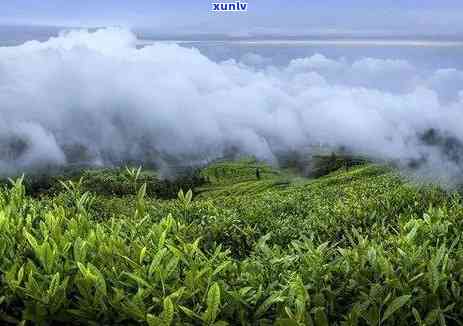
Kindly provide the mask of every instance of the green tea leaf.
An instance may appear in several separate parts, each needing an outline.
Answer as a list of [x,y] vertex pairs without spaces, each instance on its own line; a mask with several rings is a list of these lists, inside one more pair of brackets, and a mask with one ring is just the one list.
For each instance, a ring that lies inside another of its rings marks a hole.
[[172,322],[174,317],[174,306],[169,296],[168,298],[165,298],[163,303],[164,309],[162,315],[163,313],[163,320],[164,324],[168,326],[171,325]]
[[395,299],[390,303],[385,311],[381,320],[383,322],[387,320],[390,317],[399,309],[403,306],[411,299],[411,295],[404,295]]
[[214,323],[217,317],[220,307],[220,287],[218,283],[214,283],[210,288],[208,292],[207,299],[207,309],[203,315],[202,320],[207,323],[210,324]]

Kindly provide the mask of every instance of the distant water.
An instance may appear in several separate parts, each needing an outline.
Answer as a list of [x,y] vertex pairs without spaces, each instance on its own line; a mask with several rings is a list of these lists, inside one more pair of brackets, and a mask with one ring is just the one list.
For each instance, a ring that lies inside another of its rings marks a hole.
[[[353,61],[367,57],[381,59],[398,59],[405,60],[420,68],[427,69],[453,68],[463,70],[463,40],[444,39],[440,40],[436,38],[429,40],[396,40],[346,39],[338,40],[317,38],[319,39],[285,40],[272,40],[212,41],[205,39],[197,41],[159,41],[163,42],[175,42],[184,47],[195,48],[212,60],[219,61],[234,59],[258,66],[268,65],[285,66],[293,59],[298,58],[309,57],[315,54],[321,54],[331,59]],[[0,46],[12,46],[21,44],[29,40],[35,40],[44,41],[53,36],[57,36],[62,27],[0,26]],[[155,41],[149,40],[140,40],[139,45],[144,46]]]

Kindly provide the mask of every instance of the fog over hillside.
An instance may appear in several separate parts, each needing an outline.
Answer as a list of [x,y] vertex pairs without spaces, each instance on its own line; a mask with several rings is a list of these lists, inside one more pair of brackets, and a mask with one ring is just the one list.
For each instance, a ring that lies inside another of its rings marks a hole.
[[421,174],[447,182],[463,180],[463,166],[460,161],[463,138],[463,71],[452,69],[424,71],[404,60],[364,58],[351,62],[341,59],[332,59],[321,54],[295,59],[285,66],[273,66],[257,55],[238,61],[232,59],[216,63],[196,50],[174,44],[158,43],[140,48],[135,35],[128,30],[108,28],[93,32],[74,30],[43,42],[32,41],[18,46],[0,47],[0,174],[11,174],[51,165],[62,165],[80,163],[111,165],[132,160],[164,164],[173,160],[195,163],[220,157],[231,149],[273,162],[278,152],[305,150],[311,143],[345,147],[352,151],[382,160],[392,160],[405,167],[411,165],[418,167]]

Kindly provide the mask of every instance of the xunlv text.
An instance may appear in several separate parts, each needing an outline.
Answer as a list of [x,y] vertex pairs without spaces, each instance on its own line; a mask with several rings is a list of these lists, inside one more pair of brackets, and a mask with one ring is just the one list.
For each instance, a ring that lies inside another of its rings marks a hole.
[[248,5],[247,3],[243,3],[239,1],[232,3],[212,3],[212,11],[247,11],[247,7]]

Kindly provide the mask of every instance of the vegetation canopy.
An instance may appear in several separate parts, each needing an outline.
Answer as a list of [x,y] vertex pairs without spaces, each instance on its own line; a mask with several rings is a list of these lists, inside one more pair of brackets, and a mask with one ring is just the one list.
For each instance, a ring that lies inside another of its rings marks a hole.
[[[192,177],[162,185],[155,173],[135,168],[87,171],[55,182],[46,190],[31,193],[27,179],[19,178],[0,190],[0,319],[2,324],[45,325],[289,325],[460,325],[463,314],[463,245],[461,239],[463,228],[463,206],[460,195],[446,192],[434,186],[416,186],[388,168],[363,162],[346,168],[336,162],[324,175],[309,179],[297,175],[290,169],[277,169],[250,159],[220,161],[203,168]],[[164,196],[175,191],[176,197]]]

